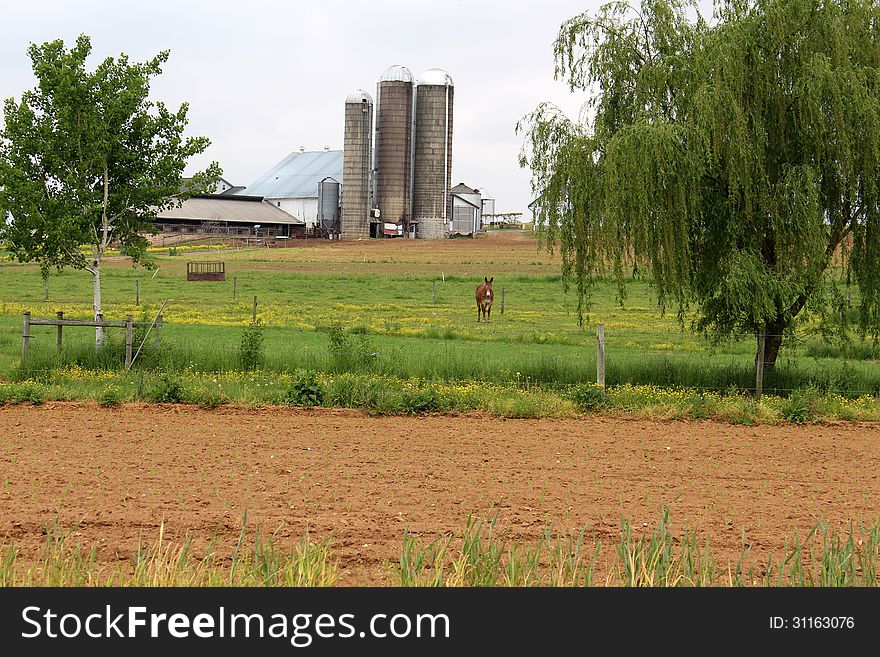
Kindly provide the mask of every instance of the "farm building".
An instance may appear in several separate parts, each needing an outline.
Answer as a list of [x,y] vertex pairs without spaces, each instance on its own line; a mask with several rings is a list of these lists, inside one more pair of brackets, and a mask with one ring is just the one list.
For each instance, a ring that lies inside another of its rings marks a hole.
[[[300,221],[311,230],[323,221],[319,221],[319,184],[329,178],[337,184],[343,183],[343,150],[306,151],[301,149],[290,154],[267,171],[246,188],[236,194],[262,197],[269,203]],[[332,213],[325,210],[326,215]]]
[[[246,188],[242,186],[235,186],[224,178],[221,177],[216,184],[214,189],[209,192],[213,195],[226,195],[237,194]],[[192,179],[190,178],[183,178],[181,181],[181,189],[187,188]]]
[[306,233],[306,225],[304,221],[289,214],[258,196],[217,194],[192,197],[184,201],[181,207],[162,211],[156,215],[156,226],[162,232],[185,233],[232,236],[283,237],[296,237]]
[[451,210],[450,215],[449,233],[453,235],[475,235],[482,227],[482,211],[483,205],[480,190],[469,187],[462,182],[450,189]]
[[225,179],[221,177],[212,193],[216,195],[221,194],[235,194],[245,189],[243,186],[236,186]]

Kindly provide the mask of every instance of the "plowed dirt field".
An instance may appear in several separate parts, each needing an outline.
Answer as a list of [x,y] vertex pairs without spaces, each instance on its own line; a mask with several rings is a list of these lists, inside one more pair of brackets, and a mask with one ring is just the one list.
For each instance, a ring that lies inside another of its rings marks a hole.
[[796,529],[803,535],[820,519],[846,530],[851,520],[873,522],[880,514],[880,426],[867,424],[747,427],[708,422],[626,420],[602,417],[574,420],[502,420],[486,417],[373,417],[357,411],[223,408],[212,410],[183,406],[127,405],[111,410],[89,403],[0,406],[0,545],[17,544],[23,557],[40,555],[46,530],[56,519],[84,546],[98,545],[101,561],[129,560],[139,544],[154,542],[164,521],[165,539],[182,540],[188,533],[202,550],[216,531],[218,552],[230,555],[239,536],[245,508],[249,527],[276,534],[276,544],[293,543],[307,530],[314,539],[330,538],[339,561],[340,585],[389,585],[406,528],[427,540],[447,532],[462,532],[469,513],[484,519],[498,513],[498,530],[518,543],[536,543],[544,527],[576,531],[584,526],[608,548],[602,557],[609,565],[623,516],[647,531],[655,526],[665,505],[675,534],[687,528],[709,533],[714,556],[725,566],[741,557],[743,532],[756,570],[771,555],[778,557]]

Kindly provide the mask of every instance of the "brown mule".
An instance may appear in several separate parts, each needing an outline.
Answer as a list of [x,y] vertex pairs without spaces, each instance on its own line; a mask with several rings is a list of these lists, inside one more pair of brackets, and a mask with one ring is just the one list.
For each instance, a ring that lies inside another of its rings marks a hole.
[[481,316],[484,317],[486,322],[490,322],[491,306],[494,299],[492,285],[494,278],[484,278],[484,283],[477,286],[475,295],[478,309],[477,321],[481,322]]

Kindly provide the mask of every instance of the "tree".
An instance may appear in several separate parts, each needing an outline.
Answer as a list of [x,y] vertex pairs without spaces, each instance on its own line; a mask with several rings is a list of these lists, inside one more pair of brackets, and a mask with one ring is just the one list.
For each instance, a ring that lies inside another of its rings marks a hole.
[[[108,247],[114,243],[137,264],[148,246],[143,234],[153,232],[156,212],[178,205],[186,198],[210,188],[222,174],[216,162],[193,177],[193,182],[182,191],[181,177],[189,157],[203,152],[211,144],[206,137],[182,138],[189,106],[184,102],[176,113],[148,100],[150,80],[159,74],[170,53],[164,51],[145,63],[130,63],[126,55],[106,59],[92,72],[86,71],[86,60],[91,51],[90,38],[82,34],[68,52],[61,40],[31,45],[28,51],[38,83],[35,89],[23,92],[20,104],[9,98],[4,102],[5,126],[0,133],[0,216],[10,217],[0,228],[0,234],[13,256],[21,262],[38,262],[46,276],[50,268],[72,267],[92,274],[94,315],[101,316],[101,262]],[[98,344],[103,344],[103,330],[95,331]]]
[[802,310],[828,319],[843,297],[831,275],[833,255],[847,253],[847,275],[858,284],[860,330],[877,338],[880,325],[880,6],[875,0],[719,0],[712,22],[701,18],[694,3],[683,0],[643,0],[639,8],[616,2],[603,6],[594,17],[584,13],[563,23],[554,47],[557,77],[566,80],[572,91],[593,91],[583,122],[571,121],[550,104],[542,104],[517,126],[526,136],[519,163],[532,169],[537,221],[546,226],[550,246],[559,241],[565,279],[576,281],[581,322],[589,301],[589,288],[596,276],[611,272],[625,296],[624,273],[632,265],[652,275],[661,308],[674,303],[680,316],[695,309],[694,329],[718,337],[746,331],[766,340],[766,368],[774,367],[782,339]]

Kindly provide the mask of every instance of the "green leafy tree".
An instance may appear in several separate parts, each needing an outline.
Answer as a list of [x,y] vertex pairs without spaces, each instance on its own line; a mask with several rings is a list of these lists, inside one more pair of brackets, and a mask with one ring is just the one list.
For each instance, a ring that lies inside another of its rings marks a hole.
[[517,126],[526,135],[520,165],[532,168],[536,218],[545,228],[550,247],[559,242],[565,280],[577,283],[580,320],[588,307],[590,286],[596,276],[612,273],[625,297],[624,275],[634,266],[652,276],[661,309],[673,304],[681,317],[695,310],[694,329],[717,337],[746,331],[766,340],[765,362],[773,368],[782,339],[802,310],[827,318],[843,298],[832,275],[832,257],[842,252],[860,293],[860,330],[877,338],[880,322],[880,7],[875,0],[720,0],[711,21],[701,18],[695,4],[684,0],[643,0],[638,8],[617,2],[563,22],[555,44],[556,76],[567,81],[571,90],[591,93],[581,121],[570,120],[551,104],[542,104]]
[[[93,72],[85,69],[92,42],[83,34],[69,51],[61,40],[31,45],[28,51],[38,83],[35,89],[23,92],[20,103],[8,98],[4,105],[5,124],[0,134],[0,215],[8,218],[0,224],[0,234],[13,256],[21,262],[38,262],[46,275],[51,268],[71,267],[89,272],[93,281],[94,315],[101,316],[101,261],[107,249],[114,243],[137,264],[144,256],[147,243],[143,233],[154,232],[153,220],[157,212],[178,205],[186,198],[210,188],[222,174],[216,162],[195,176],[183,192],[181,186],[182,173],[189,158],[204,151],[211,143],[204,137],[183,138],[188,108],[185,102],[176,113],[148,99],[151,78],[159,75],[170,53],[164,51],[145,63],[130,63],[126,55],[105,59]],[[98,345],[103,343],[103,330],[96,331]]]

